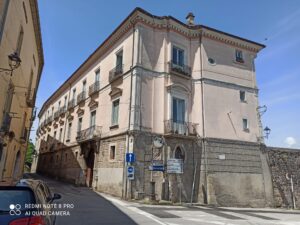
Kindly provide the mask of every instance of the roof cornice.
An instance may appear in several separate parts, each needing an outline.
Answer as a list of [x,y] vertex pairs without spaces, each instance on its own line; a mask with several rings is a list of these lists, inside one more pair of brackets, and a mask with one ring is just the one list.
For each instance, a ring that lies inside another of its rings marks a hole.
[[36,87],[40,86],[39,85],[40,79],[44,64],[44,57],[43,52],[42,39],[40,25],[40,20],[39,16],[38,5],[37,0],[29,0],[32,18],[35,36],[36,43],[38,55],[39,63],[37,80]]

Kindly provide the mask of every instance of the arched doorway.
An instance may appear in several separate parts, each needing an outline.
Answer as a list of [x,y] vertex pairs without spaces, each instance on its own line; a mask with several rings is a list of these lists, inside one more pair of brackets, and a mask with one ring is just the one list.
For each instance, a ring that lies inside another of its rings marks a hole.
[[14,168],[13,175],[13,179],[16,180],[19,178],[18,176],[20,172],[21,159],[21,155],[20,150],[19,150],[16,155]]

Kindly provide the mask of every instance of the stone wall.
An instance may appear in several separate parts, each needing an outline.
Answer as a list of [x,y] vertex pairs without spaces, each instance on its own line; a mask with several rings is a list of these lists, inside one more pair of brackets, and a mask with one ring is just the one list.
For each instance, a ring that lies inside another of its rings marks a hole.
[[[202,176],[207,176],[207,185],[203,181],[201,184],[200,190],[207,191],[207,203],[222,206],[260,207],[266,206],[272,204],[272,186],[270,180],[270,174],[268,170],[266,156],[261,150],[261,146],[257,143],[228,140],[218,139],[206,139],[206,145],[205,152],[202,156],[202,171],[207,170],[202,172]],[[200,200],[203,193],[199,192]]]
[[269,158],[269,165],[271,170],[272,176],[274,196],[274,207],[292,207],[293,205],[291,190],[291,181],[286,178],[288,173],[288,177],[292,174],[293,181],[295,200],[297,208],[300,208],[300,150],[283,148],[268,147],[267,150]]
[[[123,176],[124,160],[126,145],[126,135],[120,135],[113,137],[104,139],[100,141],[100,146],[99,153],[96,155],[94,169],[94,177],[93,186],[99,191],[113,195],[121,197],[123,188]],[[112,145],[115,146],[115,158],[113,159],[110,158],[110,148]]]
[[[139,132],[135,134],[134,141],[134,151],[137,157],[137,162],[133,164],[135,167],[136,179],[132,183],[132,196],[137,196],[138,193],[145,197],[151,197],[151,188],[150,184],[151,178],[155,183],[155,196],[157,200],[170,200],[174,202],[191,202],[191,194],[193,191],[193,201],[196,203],[199,184],[200,170],[201,144],[197,142],[197,138],[193,136],[173,135],[168,135],[164,136],[165,142],[164,148],[160,150],[154,149],[152,144],[153,138],[156,134],[152,133]],[[161,160],[165,167],[166,168],[167,159],[175,157],[174,152],[177,147],[180,147],[184,154],[183,174],[168,174],[166,171],[162,172],[150,171],[149,168],[152,160]],[[194,189],[193,186],[193,181],[194,183]]]

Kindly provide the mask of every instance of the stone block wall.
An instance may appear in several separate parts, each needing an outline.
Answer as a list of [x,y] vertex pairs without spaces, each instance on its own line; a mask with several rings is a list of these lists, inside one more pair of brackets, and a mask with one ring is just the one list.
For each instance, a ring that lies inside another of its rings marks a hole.
[[293,181],[295,200],[297,208],[300,208],[300,150],[283,148],[268,147],[267,150],[269,158],[269,164],[271,171],[273,184],[274,202],[274,207],[284,207],[291,208],[293,205],[291,187],[291,181],[287,179],[287,174],[289,178],[292,174]]
[[[202,166],[202,170],[206,170],[207,178],[207,184],[201,183],[202,187],[198,188],[203,190],[207,189],[207,203],[221,206],[259,207],[263,207],[271,204],[272,189],[271,182],[267,182],[270,176],[266,170],[267,161],[261,150],[261,146],[257,143],[228,140],[218,139],[206,139],[206,145],[205,152],[202,156],[202,164],[207,166]],[[200,173],[204,176],[205,176],[205,173]],[[201,192],[198,194],[201,196]]]

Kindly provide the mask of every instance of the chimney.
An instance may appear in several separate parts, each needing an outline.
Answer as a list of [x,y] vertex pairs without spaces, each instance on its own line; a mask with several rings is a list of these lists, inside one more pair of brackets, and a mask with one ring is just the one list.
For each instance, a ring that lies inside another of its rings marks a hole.
[[187,24],[190,25],[194,25],[194,18],[195,18],[194,14],[190,12],[186,17],[187,20]]

